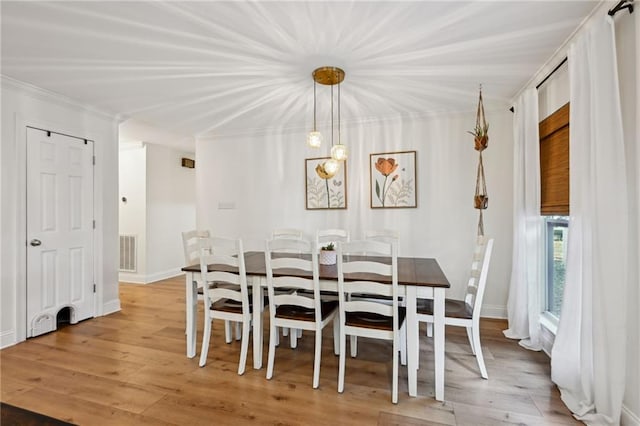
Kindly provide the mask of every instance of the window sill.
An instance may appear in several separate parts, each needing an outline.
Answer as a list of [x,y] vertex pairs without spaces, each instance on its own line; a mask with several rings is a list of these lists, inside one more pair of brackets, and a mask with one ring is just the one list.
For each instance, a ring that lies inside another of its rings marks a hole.
[[557,331],[558,323],[558,319],[554,316],[547,312],[545,312],[540,315],[541,338],[542,348],[545,353],[551,358],[552,349]]

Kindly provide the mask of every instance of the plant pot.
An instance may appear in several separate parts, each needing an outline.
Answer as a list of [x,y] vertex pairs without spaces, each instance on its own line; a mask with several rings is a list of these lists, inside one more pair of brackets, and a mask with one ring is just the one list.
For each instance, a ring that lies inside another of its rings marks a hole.
[[488,196],[486,195],[475,195],[474,198],[474,208],[477,209],[487,209],[488,207]]
[[489,139],[487,135],[483,136],[476,136],[474,140],[475,142],[474,146],[476,151],[482,151],[487,148]]
[[319,257],[319,263],[322,265],[332,265],[336,264],[337,260],[337,255],[336,251],[332,250],[320,250]]

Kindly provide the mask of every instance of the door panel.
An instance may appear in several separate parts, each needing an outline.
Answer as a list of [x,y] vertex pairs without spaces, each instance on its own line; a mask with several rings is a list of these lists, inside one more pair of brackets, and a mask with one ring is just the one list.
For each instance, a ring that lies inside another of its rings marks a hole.
[[93,142],[35,129],[27,128],[27,338],[56,329],[56,316],[61,308],[70,306],[72,323],[94,316],[93,225]]

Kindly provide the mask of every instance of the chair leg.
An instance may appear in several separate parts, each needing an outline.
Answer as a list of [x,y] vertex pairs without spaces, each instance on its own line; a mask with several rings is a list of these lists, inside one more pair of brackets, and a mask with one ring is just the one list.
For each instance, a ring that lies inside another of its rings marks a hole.
[[298,335],[296,329],[291,328],[289,332],[290,344],[291,349],[295,349],[297,346]]
[[476,355],[476,351],[474,345],[472,331],[472,327],[466,327],[466,330],[469,342],[473,355]]
[[357,356],[357,336],[352,336],[354,335],[350,336],[350,347],[351,357],[354,358]]
[[399,331],[400,335],[400,354],[401,364],[404,366],[408,365],[407,364],[407,334],[406,321],[402,326]]
[[235,322],[235,330],[236,340],[240,340],[242,337],[242,324],[239,322]]
[[282,333],[283,337],[287,337],[289,333],[289,328],[287,328],[283,327],[282,329]]
[[338,388],[338,392],[342,394],[344,390],[345,372],[346,345],[346,335],[344,329],[344,327],[340,327],[340,342],[339,367]]
[[246,317],[242,324],[242,333],[241,348],[240,361],[238,370],[238,374],[241,375],[245,373],[246,362],[248,350],[249,341],[250,325],[250,320]]
[[482,378],[488,379],[488,376],[482,352],[481,344],[480,341],[479,328],[479,326],[472,327],[473,342],[473,346],[475,349],[476,357],[481,374]]
[[392,385],[392,403],[397,405],[398,399],[398,353],[397,355],[398,349],[398,344],[399,336],[395,335],[393,341],[393,362]]
[[318,388],[319,384],[320,368],[321,361],[322,339],[322,328],[317,326],[315,334],[315,355],[314,362],[313,385],[314,389]]
[[333,320],[333,330],[334,350],[334,354],[339,356],[340,352],[340,326],[339,319],[336,315]]
[[278,346],[279,346],[280,342],[279,337],[279,330],[276,326],[275,341],[275,345]]
[[227,344],[231,343],[233,339],[232,330],[232,325],[231,321],[225,320],[224,325],[225,323],[225,341]]
[[271,379],[273,375],[274,364],[276,335],[278,332],[277,326],[273,325],[273,318],[271,318],[270,331],[269,347],[268,358],[267,372],[266,377],[267,379]]
[[211,326],[212,320],[205,316],[205,321],[203,335],[203,341],[202,345],[200,358],[199,362],[199,366],[201,367],[205,366],[208,354],[209,342],[210,342]]
[[431,322],[427,322],[426,325],[427,337],[433,337],[433,323]]

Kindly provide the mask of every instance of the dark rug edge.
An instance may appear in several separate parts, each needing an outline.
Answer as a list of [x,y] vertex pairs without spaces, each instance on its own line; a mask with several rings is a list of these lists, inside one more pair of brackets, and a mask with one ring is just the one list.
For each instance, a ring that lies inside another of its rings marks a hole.
[[49,416],[28,410],[0,401],[0,424],[3,426],[10,426],[14,425],[27,426],[76,426],[72,423],[69,423]]

